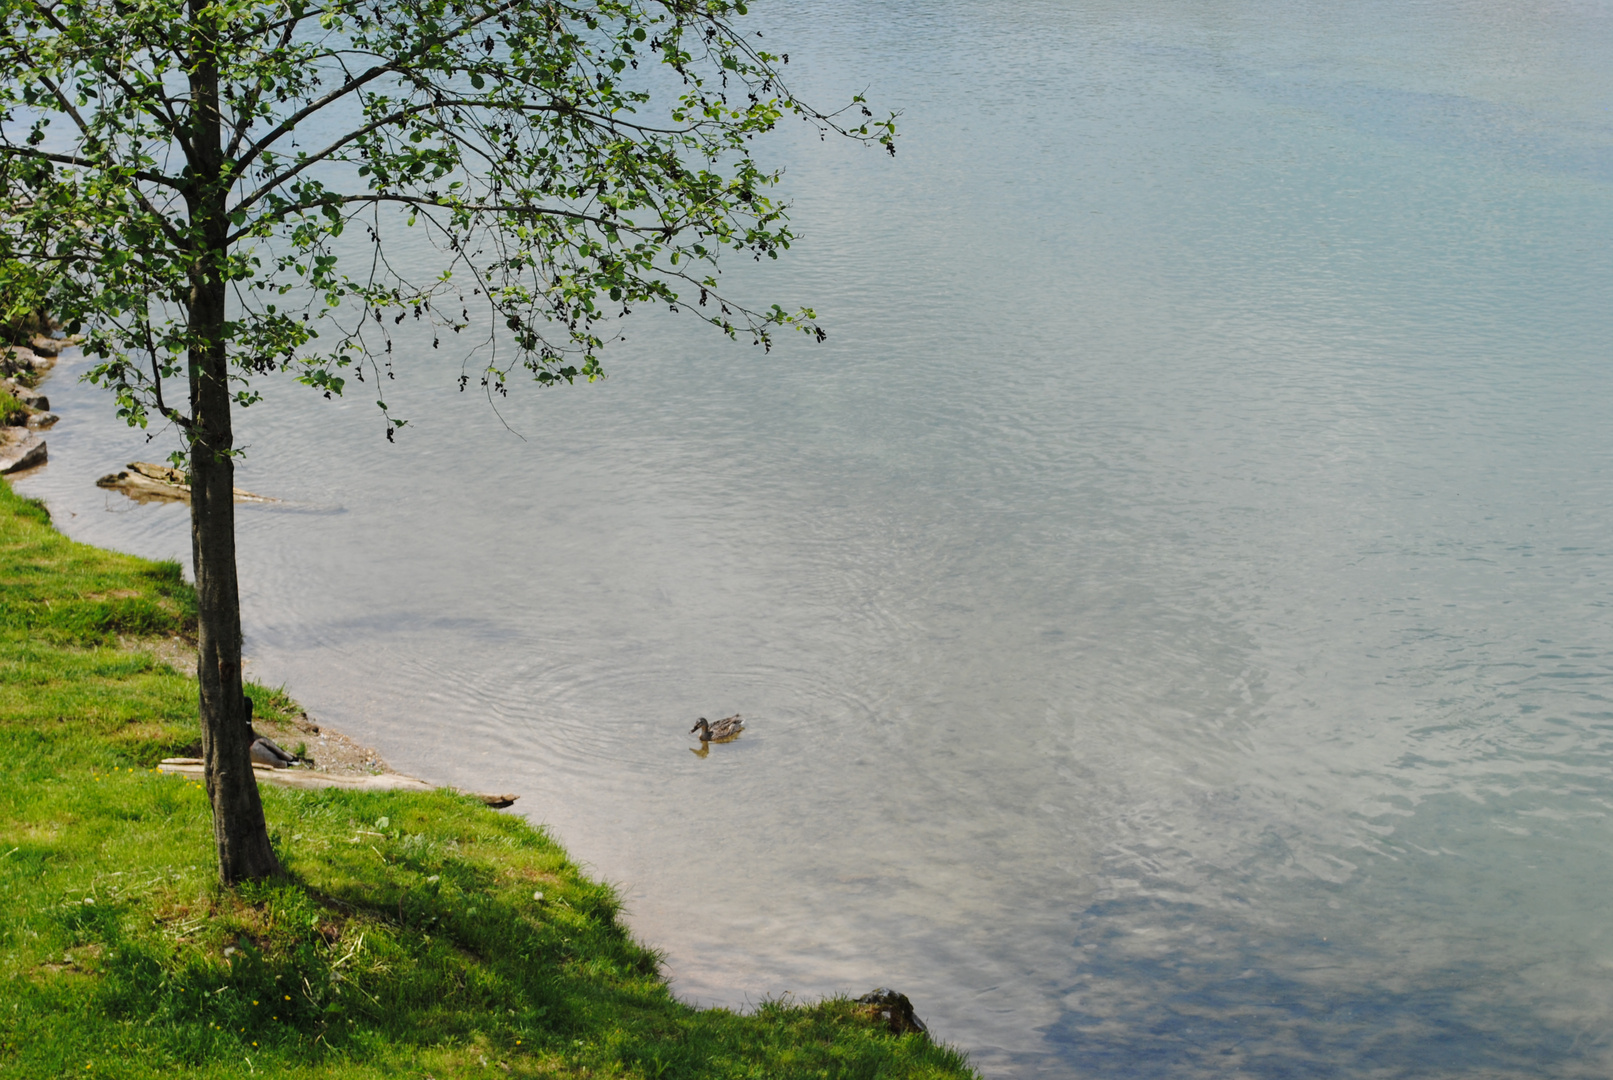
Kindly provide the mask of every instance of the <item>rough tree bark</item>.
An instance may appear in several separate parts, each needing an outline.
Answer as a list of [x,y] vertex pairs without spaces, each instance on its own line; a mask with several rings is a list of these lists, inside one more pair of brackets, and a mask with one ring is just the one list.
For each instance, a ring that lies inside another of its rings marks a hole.
[[250,757],[249,723],[242,689],[241,634],[233,514],[233,438],[226,330],[226,285],[223,261],[228,250],[227,179],[219,108],[219,74],[203,0],[191,0],[191,18],[198,42],[191,77],[193,118],[187,198],[194,253],[189,301],[189,384],[192,425],[189,431],[193,560],[199,615],[198,683],[203,754],[221,877],[225,885],[282,874],[270,841]]

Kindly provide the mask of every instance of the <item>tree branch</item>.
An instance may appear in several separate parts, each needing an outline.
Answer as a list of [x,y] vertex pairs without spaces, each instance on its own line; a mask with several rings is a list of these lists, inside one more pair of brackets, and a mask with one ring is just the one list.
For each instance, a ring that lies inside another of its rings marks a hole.
[[148,308],[141,320],[142,331],[152,363],[154,396],[159,413],[182,429],[188,431],[192,428],[194,420],[165,405],[162,389],[162,379],[156,344],[152,336]]
[[261,139],[253,143],[247,153],[235,166],[242,172],[267,148],[294,129],[302,121],[385,74],[402,72],[414,60],[433,46],[458,38],[472,28],[497,17],[517,5],[511,0],[507,0],[438,40],[420,43],[406,56],[386,64],[376,65],[323,97],[311,102],[270,131]]
[[318,112],[384,74],[401,70],[399,64],[376,65],[368,71],[321,98],[314,100],[270,131],[261,139],[253,143],[248,151],[235,165],[238,173],[243,173],[250,164],[276,141],[293,130],[301,121]]
[[436,107],[432,105],[421,105],[394,112],[346,134],[315,154],[299,159],[296,165],[265,182],[235,205],[234,211],[239,212],[247,209],[274,189],[313,165],[337,152],[343,147],[371,132],[406,118],[410,115]]
[[[177,246],[183,246],[184,240],[173,227],[165,215],[161,213],[136,186],[129,189],[139,203],[158,223],[165,236]],[[68,114],[86,137],[90,137],[89,126],[56,84],[47,76],[40,75],[40,80],[56,99],[62,110]],[[91,163],[90,168],[96,167]]]
[[[188,155],[190,148],[185,138],[183,125],[172,109],[171,104],[166,94],[158,94],[155,100],[161,107],[171,133]],[[71,38],[74,32],[72,27],[58,19],[52,11],[41,5],[37,8],[60,36]],[[124,89],[125,93],[138,100],[146,100],[126,82],[122,78],[111,65],[96,70]],[[41,82],[45,81],[42,75]]]
[[74,122],[87,138],[90,134],[89,126],[83,117],[67,98],[54,81],[48,76],[41,74],[38,79],[56,99],[60,107]]
[[445,202],[439,199],[403,195],[369,194],[362,195],[338,196],[286,205],[229,235],[226,242],[231,244],[251,234],[255,227],[269,221],[278,221],[291,214],[323,207],[341,207],[357,204],[395,203],[413,207],[426,207],[484,213],[523,214],[544,217],[555,217],[593,224],[622,233],[643,237],[667,234],[669,226],[638,226],[624,221],[562,209],[522,203],[498,203],[480,204]]
[[[253,116],[263,92],[259,86],[254,86],[249,92],[243,104],[242,114],[237,117],[234,131],[225,155],[227,159],[232,159],[239,149],[252,122]],[[285,49],[290,42],[298,25],[312,15],[304,15],[284,20],[281,37],[277,51]],[[273,24],[265,29],[272,32]]]
[[[22,156],[51,161],[83,168],[95,168],[99,165],[92,160],[69,155],[36,150],[32,148],[0,145],[0,155],[13,156]],[[134,170],[129,174],[136,178],[178,191],[183,189],[179,182],[162,174],[140,170]]]

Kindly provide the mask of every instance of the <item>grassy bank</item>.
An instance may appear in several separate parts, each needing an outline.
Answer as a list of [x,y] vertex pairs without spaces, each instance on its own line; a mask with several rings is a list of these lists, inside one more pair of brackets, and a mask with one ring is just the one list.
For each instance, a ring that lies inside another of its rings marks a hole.
[[[140,647],[142,641],[189,632],[193,600],[177,564],[153,563],[73,543],[51,529],[46,513],[0,484],[0,1077],[483,1077],[968,1077],[962,1058],[918,1035],[891,1036],[844,999],[803,1007],[769,1004],[748,1015],[688,1008],[672,999],[652,953],[622,930],[613,891],[584,877],[546,832],[453,794],[262,791],[274,841],[291,876],[285,883],[226,891],[216,886],[208,806],[197,784],[154,772],[155,762],[197,739],[194,684]],[[292,703],[259,688],[254,699],[286,711]]]

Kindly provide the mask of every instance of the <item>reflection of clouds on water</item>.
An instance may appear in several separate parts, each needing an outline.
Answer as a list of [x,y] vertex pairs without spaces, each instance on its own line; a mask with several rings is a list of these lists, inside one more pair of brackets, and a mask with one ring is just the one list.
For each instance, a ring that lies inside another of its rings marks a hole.
[[[1218,81],[1223,80],[1279,108],[1305,110],[1320,124],[1345,126],[1371,138],[1410,143],[1421,152],[1459,154],[1479,166],[1546,172],[1601,183],[1613,182],[1613,123],[1577,117],[1565,119],[1546,109],[1485,99],[1480,96],[1362,81],[1346,67],[1305,63],[1273,69],[1257,51],[1233,52],[1188,47],[1139,45],[1136,53],[1171,70],[1194,69]],[[1549,101],[1552,108],[1584,109],[1572,96]],[[1417,83],[1417,74],[1399,73],[1408,82]]]
[[[1538,1010],[1534,990],[1519,973],[1467,959],[1423,970],[1397,971],[1397,949],[1382,941],[1349,944],[1216,920],[1194,905],[1141,899],[1096,904],[1077,919],[1078,975],[1060,989],[1065,1011],[1046,1031],[1050,1052],[1079,1075],[1154,1077],[1217,1076],[1493,1076],[1590,1075],[1609,1056],[1605,1036],[1586,1041],[1578,1031],[1549,1023]],[[1035,1072],[1046,1068],[1046,1060],[1027,1062]]]
[[1144,1076],[1224,1074],[1231,1069],[1255,1076],[1387,1074],[1449,1076],[1605,1075],[1613,1054],[1604,1019],[1613,1007],[1613,994],[1603,986],[1605,933],[1583,915],[1613,884],[1613,869],[1601,862],[1565,864],[1543,837],[1497,844],[1493,831],[1515,811],[1504,803],[1437,795],[1426,798],[1373,853],[1357,852],[1354,873],[1331,880],[1300,871],[1286,887],[1276,880],[1295,862],[1291,831],[1274,827],[1232,867],[1204,868],[1204,880],[1188,887],[1158,876],[1113,880],[1106,896],[1075,915],[1070,976],[1056,991],[1065,1013],[1046,1029],[1052,1052],[1078,1071]]

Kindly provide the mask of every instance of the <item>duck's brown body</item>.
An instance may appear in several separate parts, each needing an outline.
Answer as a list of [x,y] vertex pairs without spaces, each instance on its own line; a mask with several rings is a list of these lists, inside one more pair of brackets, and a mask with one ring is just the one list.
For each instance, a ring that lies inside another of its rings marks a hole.
[[689,733],[699,732],[700,742],[725,742],[737,737],[745,729],[739,713],[712,723],[702,716]]

